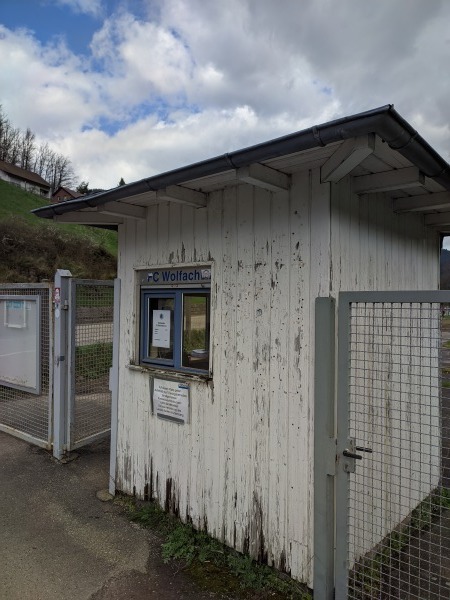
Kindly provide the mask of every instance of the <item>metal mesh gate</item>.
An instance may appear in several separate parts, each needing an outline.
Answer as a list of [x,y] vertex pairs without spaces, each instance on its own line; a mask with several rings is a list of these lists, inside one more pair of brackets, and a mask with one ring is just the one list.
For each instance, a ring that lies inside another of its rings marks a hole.
[[112,365],[114,290],[113,281],[97,281],[72,279],[70,283],[71,289],[71,297],[69,319],[69,343],[71,360],[69,366],[69,419],[70,425],[68,449],[73,449],[90,442],[109,433],[111,424],[111,393],[109,389],[109,372]]
[[[21,368],[25,370],[26,352],[32,350],[31,345],[29,350],[21,344],[19,349],[16,343],[20,334],[28,335],[33,318],[38,346],[32,359],[36,361],[36,391],[27,391],[26,386],[8,385],[0,385],[0,430],[5,431],[42,447],[51,447],[52,383],[53,340],[52,315],[52,284],[41,284],[6,284],[0,286],[0,314],[2,335],[0,335],[0,358],[2,369],[8,372],[8,366],[20,376]],[[8,322],[8,308],[14,304],[12,312],[19,313],[19,319],[12,317],[12,321]],[[32,315],[35,307],[37,313]]]
[[[337,486],[337,544],[336,599],[450,599],[450,316],[441,299],[450,300],[449,294],[420,299],[419,294],[411,303],[411,293],[381,300],[358,299],[358,295],[347,294],[340,299],[339,333],[340,345],[338,416],[338,451],[343,448],[338,478],[346,482]],[[345,561],[338,555],[346,553]]]

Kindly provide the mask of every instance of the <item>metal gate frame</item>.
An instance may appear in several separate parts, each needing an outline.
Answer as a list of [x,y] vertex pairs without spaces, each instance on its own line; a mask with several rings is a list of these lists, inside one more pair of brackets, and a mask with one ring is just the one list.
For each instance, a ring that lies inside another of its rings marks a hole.
[[[336,302],[332,297],[316,299],[315,324],[315,373],[314,478],[314,595],[322,600],[348,600],[348,563],[349,477],[354,468],[352,441],[349,437],[350,309],[352,303],[425,303],[429,304],[450,303],[450,291],[434,291],[376,292],[343,292],[339,294],[338,320],[336,324]],[[335,347],[337,338],[337,354]]]
[[[37,290],[40,300],[38,304],[40,307],[39,319],[41,328],[45,326],[42,320],[44,313],[48,322],[48,329],[45,333],[48,338],[48,372],[41,374],[41,383],[43,378],[48,379],[48,418],[47,435],[45,439],[37,437],[25,431],[0,423],[0,431],[7,433],[43,448],[50,449],[52,441],[53,425],[52,417],[53,413],[53,341],[53,308],[52,303],[53,283],[49,282],[44,282],[40,283],[8,283],[0,284],[0,294],[8,294],[8,291],[13,290],[13,295],[17,295],[23,298],[30,296],[30,292]],[[42,290],[48,290],[47,294],[47,302],[44,302],[42,297],[38,293]],[[35,401],[36,399],[34,395],[30,395],[30,401]],[[41,331],[41,335],[45,332]]]
[[82,439],[75,439],[74,431],[75,425],[75,368],[76,328],[77,324],[76,315],[76,290],[78,285],[106,286],[114,289],[113,320],[113,354],[109,380],[109,387],[112,397],[111,401],[112,419],[112,433],[115,433],[118,376],[116,372],[118,368],[118,330],[120,281],[117,279],[113,281],[72,279],[71,271],[63,270],[58,270],[55,277],[55,295],[54,310],[55,314],[54,353],[54,363],[53,456],[58,460],[63,460],[65,453],[107,436],[111,430],[111,421],[109,427],[88,435]]

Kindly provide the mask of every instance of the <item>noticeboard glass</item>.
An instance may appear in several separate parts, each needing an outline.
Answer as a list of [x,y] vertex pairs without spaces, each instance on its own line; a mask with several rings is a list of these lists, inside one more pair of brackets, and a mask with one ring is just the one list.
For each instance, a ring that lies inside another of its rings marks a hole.
[[40,366],[41,362],[40,351],[40,296],[32,296],[0,295],[0,385],[22,390],[36,394],[40,394]]

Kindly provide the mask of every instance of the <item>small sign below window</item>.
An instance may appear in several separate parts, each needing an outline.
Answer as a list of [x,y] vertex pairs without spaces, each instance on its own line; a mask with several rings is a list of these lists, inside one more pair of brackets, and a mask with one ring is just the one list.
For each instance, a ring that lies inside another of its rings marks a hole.
[[152,378],[152,411],[158,418],[171,421],[180,424],[185,424],[189,422],[189,409],[190,399],[189,395],[190,389],[188,384],[172,380],[160,379]]

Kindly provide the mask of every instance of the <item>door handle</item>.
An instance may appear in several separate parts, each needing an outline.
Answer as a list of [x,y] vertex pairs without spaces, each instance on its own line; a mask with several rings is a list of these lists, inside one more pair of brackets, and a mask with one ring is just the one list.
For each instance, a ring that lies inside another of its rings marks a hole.
[[[352,452],[347,449],[346,448],[343,452],[343,455],[350,458],[361,460],[362,458],[362,456]],[[357,448],[358,450],[360,449],[358,448]]]

